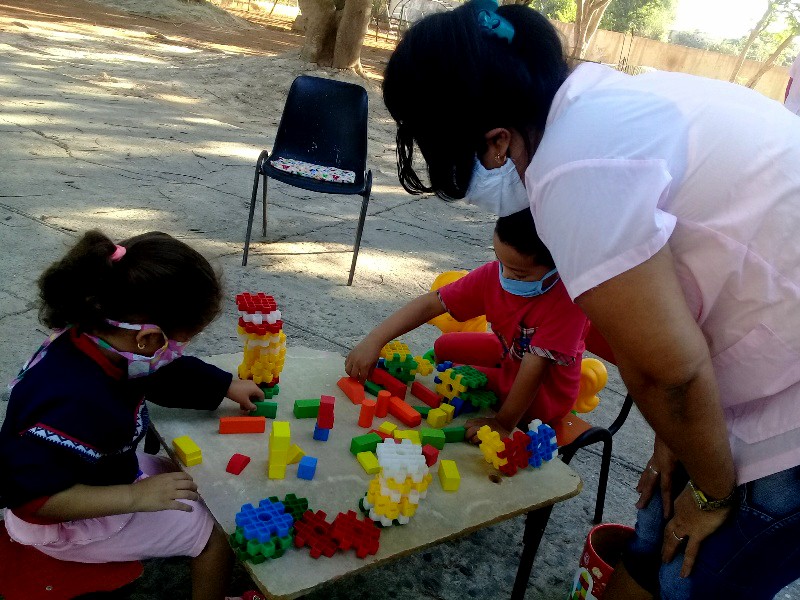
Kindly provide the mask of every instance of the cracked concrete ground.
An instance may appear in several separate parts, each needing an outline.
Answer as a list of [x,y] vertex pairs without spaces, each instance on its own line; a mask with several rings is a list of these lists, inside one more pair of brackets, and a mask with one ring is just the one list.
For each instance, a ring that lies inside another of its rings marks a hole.
[[[209,256],[223,273],[228,293],[222,316],[190,345],[196,355],[238,352],[233,294],[246,290],[274,293],[282,310],[289,343],[346,353],[375,323],[429,286],[435,275],[444,270],[476,267],[491,258],[492,217],[464,205],[408,196],[397,184],[394,162],[394,125],[381,103],[377,82],[308,68],[289,45],[278,53],[204,41],[197,31],[182,35],[158,30],[164,23],[130,17],[128,26],[102,24],[105,11],[98,4],[96,20],[69,15],[69,8],[87,2],[56,0],[36,4],[41,12],[28,10],[22,0],[0,7],[0,129],[3,151],[0,155],[0,297],[0,380],[9,381],[47,333],[37,320],[35,279],[85,230],[98,226],[116,240],[154,229],[180,237]],[[268,233],[263,240],[256,225],[248,267],[240,264],[254,163],[261,149],[271,146],[290,82],[301,73],[351,80],[366,85],[370,94],[369,164],[375,179],[354,285],[345,286],[360,203],[358,198],[318,195],[271,182]],[[523,520],[518,518],[325,588],[313,598],[501,598],[509,595],[521,547]],[[597,486],[599,452],[591,448],[579,452],[572,464],[584,480],[584,492],[555,508],[529,584],[528,598],[557,599],[566,597],[591,520]],[[650,453],[652,433],[635,410],[615,440],[605,520],[633,524],[638,474]],[[150,562],[134,598],[189,598],[186,559]],[[592,421],[606,425],[614,418],[625,395],[615,369]],[[437,331],[427,326],[403,338],[421,352],[431,346]],[[237,572],[236,592],[248,587],[245,573]],[[783,591],[781,598],[800,598],[800,586]]]

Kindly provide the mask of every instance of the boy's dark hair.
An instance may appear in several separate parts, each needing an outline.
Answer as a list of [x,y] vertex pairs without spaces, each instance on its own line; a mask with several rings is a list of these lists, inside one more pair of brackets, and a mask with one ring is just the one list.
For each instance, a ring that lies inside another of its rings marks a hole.
[[524,255],[533,257],[537,264],[554,268],[555,264],[550,253],[538,235],[530,209],[527,208],[507,216],[498,218],[496,223],[495,232],[500,240]]
[[159,325],[170,338],[176,334],[195,335],[211,322],[220,311],[222,290],[218,275],[204,257],[186,244],[164,233],[150,232],[130,238],[120,243],[127,251],[119,261],[110,261],[116,247],[108,237],[95,229],[86,233],[63,258],[50,266],[39,278],[40,301],[39,320],[51,329],[74,325],[84,330],[103,330],[109,327],[105,319]]
[[[496,127],[515,129],[524,136],[531,156],[529,138],[533,133],[542,131],[554,96],[566,78],[568,71],[559,34],[546,18],[532,9],[519,5],[504,5],[496,11],[513,25],[515,32],[512,43],[486,34],[479,26],[475,8],[470,1],[458,8],[425,17],[408,30],[392,55],[384,73],[383,90],[384,102],[397,124],[397,158],[398,176],[403,187],[412,194],[434,192],[441,197],[459,199],[464,197],[472,175],[475,154],[486,152],[485,133]],[[415,141],[426,162],[430,186],[423,183],[413,164]]]

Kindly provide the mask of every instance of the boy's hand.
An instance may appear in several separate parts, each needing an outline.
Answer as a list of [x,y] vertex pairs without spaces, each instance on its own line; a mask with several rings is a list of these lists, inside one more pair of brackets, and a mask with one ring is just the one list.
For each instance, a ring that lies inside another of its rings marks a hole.
[[194,509],[179,499],[192,500],[198,500],[197,486],[188,474],[179,471],[159,474],[139,480],[130,486],[131,498],[131,512],[151,512],[165,510],[180,510],[190,512]]
[[376,366],[383,345],[377,345],[369,340],[369,338],[364,338],[348,355],[345,362],[345,370],[349,376],[363,383],[368,377],[370,373]]
[[255,410],[257,407],[253,404],[253,400],[264,400],[264,392],[251,380],[246,380],[234,379],[231,383],[226,395],[230,399],[239,404],[242,410],[249,411]]
[[500,434],[501,439],[510,436],[511,432],[501,425],[496,418],[478,418],[469,420],[465,423],[466,433],[465,437],[471,444],[480,444],[481,442],[477,436],[477,432],[482,426],[487,425],[494,431]]

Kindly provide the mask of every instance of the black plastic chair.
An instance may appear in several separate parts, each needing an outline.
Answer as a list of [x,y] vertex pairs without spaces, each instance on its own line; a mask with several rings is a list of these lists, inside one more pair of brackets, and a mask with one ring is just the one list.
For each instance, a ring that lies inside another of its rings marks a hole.
[[[614,422],[606,428],[591,425],[578,416],[570,414],[555,426],[561,461],[568,465],[578,450],[599,442],[603,444],[597,496],[593,521],[596,525],[601,522],[603,513],[612,452],[613,436],[621,427],[629,415],[633,402],[631,395],[627,395]],[[551,514],[553,505],[529,512],[526,517],[525,530],[523,536],[523,548],[511,598],[517,600],[524,598],[533,563]],[[613,353],[605,340],[594,328],[590,328],[586,341],[587,349],[608,362],[617,364]]]
[[[262,196],[263,200],[262,235],[266,237],[267,215],[267,178],[272,178],[292,186],[316,192],[362,196],[362,204],[353,253],[353,257],[347,285],[352,285],[372,184],[372,173],[366,167],[367,141],[368,96],[366,90],[358,85],[329,79],[300,75],[294,80],[288,95],[272,152],[265,150],[260,154],[256,166],[242,265],[247,265],[248,254],[260,176],[263,180]],[[278,158],[291,159],[355,172],[355,181],[351,183],[328,182],[288,173],[273,166],[272,161]]]

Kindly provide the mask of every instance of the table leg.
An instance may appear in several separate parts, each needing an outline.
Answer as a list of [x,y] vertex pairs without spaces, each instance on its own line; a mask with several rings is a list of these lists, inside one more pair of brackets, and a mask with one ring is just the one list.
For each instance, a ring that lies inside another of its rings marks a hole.
[[535,557],[549,519],[552,509],[552,505],[527,513],[523,541],[523,548],[517,573],[510,600],[523,600],[527,587]]

